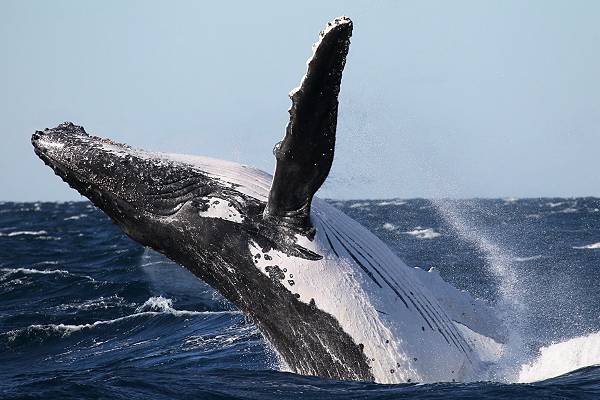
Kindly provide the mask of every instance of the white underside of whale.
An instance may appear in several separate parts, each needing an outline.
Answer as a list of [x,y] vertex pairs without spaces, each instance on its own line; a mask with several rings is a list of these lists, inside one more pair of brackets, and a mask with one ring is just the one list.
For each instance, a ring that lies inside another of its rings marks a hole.
[[[281,283],[306,304],[314,300],[316,307],[335,317],[341,326],[364,351],[376,381],[382,383],[464,381],[479,379],[483,364],[497,359],[502,351],[503,327],[486,305],[444,282],[436,271],[429,272],[409,267],[396,256],[383,242],[361,225],[324,201],[314,198],[311,211],[311,220],[316,229],[316,236],[312,241],[300,235],[296,238],[299,244],[324,257],[320,260],[314,261],[289,256],[273,249],[264,258],[262,250],[254,243],[249,243],[249,250],[257,260],[256,266],[263,274],[268,274],[266,267],[276,265],[286,274]],[[253,198],[266,203],[273,176],[257,169],[232,162],[194,156],[153,153],[136,151],[136,155],[162,161],[187,164]],[[203,216],[239,222],[243,219],[236,210],[225,210],[221,202],[219,206],[204,212]],[[106,144],[106,150],[120,152],[118,147]]]

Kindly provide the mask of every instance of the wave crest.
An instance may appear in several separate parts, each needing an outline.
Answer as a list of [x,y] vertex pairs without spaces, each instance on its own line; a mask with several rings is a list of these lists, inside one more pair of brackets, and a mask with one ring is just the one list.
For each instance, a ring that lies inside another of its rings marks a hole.
[[187,316],[194,316],[203,315],[207,316],[228,314],[233,315],[241,314],[239,311],[199,311],[177,310],[172,307],[173,300],[159,296],[150,298],[136,309],[135,313],[117,318],[108,320],[101,320],[86,324],[36,324],[23,328],[16,329],[0,334],[0,342],[5,341],[11,344],[20,343],[42,342],[48,338],[64,338],[76,332],[111,325],[132,319],[143,317],[150,317],[160,315],[171,315],[176,317]]
[[157,297],[151,297],[140,306],[136,308],[136,313],[149,312],[166,312],[170,313],[178,311],[173,308],[173,303],[172,299],[162,297],[161,295]]
[[529,364],[524,364],[521,368],[519,375],[518,382],[522,383],[526,383],[538,381],[556,377],[581,368],[600,364],[600,331],[586,336],[578,337],[544,347],[540,349],[539,356]]
[[15,231],[6,233],[0,232],[0,237],[6,237],[25,236],[39,236],[46,235],[49,233],[48,232],[44,230],[39,230],[41,231]]

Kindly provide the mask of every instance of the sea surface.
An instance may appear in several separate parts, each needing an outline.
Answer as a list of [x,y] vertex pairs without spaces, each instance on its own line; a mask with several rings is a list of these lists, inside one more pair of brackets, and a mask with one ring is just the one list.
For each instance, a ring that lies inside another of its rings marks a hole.
[[289,373],[251,322],[209,287],[178,266],[127,238],[105,215],[87,202],[51,203],[0,203],[0,398],[88,399],[174,399],[245,398],[254,399],[399,398],[422,399],[549,399],[600,398],[600,358],[600,198],[542,199],[400,200],[329,201],[370,229],[412,267],[436,268],[447,281],[496,307],[511,328],[511,338],[493,382],[383,385],[370,383],[333,381]]

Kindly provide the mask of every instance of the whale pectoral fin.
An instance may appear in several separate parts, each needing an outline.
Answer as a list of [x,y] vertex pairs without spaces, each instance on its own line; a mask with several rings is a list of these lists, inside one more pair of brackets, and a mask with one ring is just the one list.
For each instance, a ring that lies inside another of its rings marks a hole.
[[352,21],[346,17],[340,17],[328,23],[327,27],[320,33],[320,41],[313,45],[313,56],[307,61],[308,69],[299,87],[290,92],[292,104],[289,110],[290,118],[284,139],[275,146],[274,153],[277,161],[275,173],[265,213],[265,218],[275,218],[284,224],[307,230],[311,226],[309,217],[312,198],[325,180],[333,163],[337,119],[338,99],[343,69],[345,64],[352,32]]

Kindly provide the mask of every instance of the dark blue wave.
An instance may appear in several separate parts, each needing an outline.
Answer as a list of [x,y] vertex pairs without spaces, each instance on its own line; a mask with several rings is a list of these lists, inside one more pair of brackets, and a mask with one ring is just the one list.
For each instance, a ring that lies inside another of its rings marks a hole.
[[[0,398],[98,398],[115,399],[234,398],[269,399],[292,398],[461,399],[600,398],[600,367],[591,366],[534,384],[481,383],[380,385],[369,383],[332,381],[282,372],[277,359],[254,325],[210,288],[179,267],[128,239],[101,213],[86,202],[69,203],[0,203]],[[522,292],[517,295],[525,307],[521,312],[521,330],[533,358],[540,346],[600,330],[599,308],[600,252],[589,245],[600,242],[600,200],[593,198],[570,199],[476,200],[446,202],[443,206],[429,200],[332,202],[376,233],[411,266],[436,267],[447,281],[493,303],[500,297],[498,277],[490,273],[490,264],[503,261],[519,276]],[[495,243],[503,254],[493,256],[474,237]],[[459,213],[460,227],[447,213]]]

